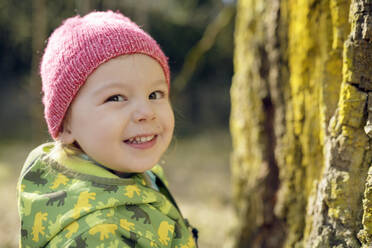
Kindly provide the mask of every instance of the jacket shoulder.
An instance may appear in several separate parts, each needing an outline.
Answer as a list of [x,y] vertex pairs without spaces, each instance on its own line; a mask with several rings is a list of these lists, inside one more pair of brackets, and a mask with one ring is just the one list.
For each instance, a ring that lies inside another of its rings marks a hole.
[[24,163],[21,173],[22,176],[28,168],[29,169],[42,155],[49,153],[51,149],[55,146],[53,141],[49,143],[45,143],[38,146],[31,151],[28,155]]
[[165,175],[164,170],[160,165],[156,165],[151,169],[151,173],[152,171],[156,176],[160,178],[164,184],[168,187],[169,186],[168,184],[168,180],[167,180]]

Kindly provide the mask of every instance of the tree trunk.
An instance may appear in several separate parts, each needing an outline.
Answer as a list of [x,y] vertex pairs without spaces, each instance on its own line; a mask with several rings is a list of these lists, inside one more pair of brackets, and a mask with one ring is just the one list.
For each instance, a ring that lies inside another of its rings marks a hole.
[[239,0],[236,21],[234,68],[235,73],[231,90],[231,130],[233,142],[232,168],[235,206],[239,222],[235,231],[235,247],[372,247],[372,169],[369,170],[372,158],[371,138],[372,130],[372,1],[365,0]]

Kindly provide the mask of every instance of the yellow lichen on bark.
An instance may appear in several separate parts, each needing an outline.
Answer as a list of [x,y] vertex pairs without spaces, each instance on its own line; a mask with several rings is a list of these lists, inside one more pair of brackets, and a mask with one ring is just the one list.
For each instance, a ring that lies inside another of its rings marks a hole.
[[276,167],[275,162],[269,159],[274,156],[269,137],[274,129],[267,127],[272,125],[271,115],[266,112],[272,107],[268,87],[267,60],[265,48],[266,42],[267,28],[264,21],[269,12],[276,10],[270,8],[276,3],[271,0],[243,0],[238,2],[238,11],[236,20],[234,64],[235,72],[231,89],[231,113],[230,126],[234,151],[232,155],[232,176],[234,181],[233,190],[235,204],[237,211],[238,219],[245,219],[240,224],[235,233],[237,246],[253,245],[254,242],[270,242],[274,243],[283,238],[283,235],[272,235],[276,241],[267,241],[272,238],[268,235],[261,241],[256,236],[255,230],[270,227],[279,232],[281,228],[276,228],[275,217],[270,209],[274,204],[275,198],[266,186],[277,188],[274,181],[278,179],[271,170]]
[[[324,68],[322,84],[321,102],[323,103],[320,110],[322,114],[322,123],[328,123],[336,110],[339,97],[340,87],[340,82],[342,82],[342,75],[341,71],[343,61],[342,51],[343,53],[343,45],[350,31],[350,25],[348,21],[349,15],[350,0],[329,0],[329,10],[324,10],[330,13],[331,17],[331,23],[329,24],[328,31],[322,32],[322,35],[328,36],[331,40],[332,45],[331,49],[324,51],[328,56],[324,62]],[[324,140],[324,131],[322,134],[321,140]]]
[[[250,224],[244,227],[245,231],[253,230],[259,226],[263,219],[259,209],[262,208],[261,202],[257,200],[255,195],[251,193],[256,186],[261,170],[260,168],[262,163],[261,148],[256,144],[262,144],[261,127],[264,117],[259,94],[257,94],[260,80],[258,73],[254,73],[253,70],[258,70],[256,58],[258,55],[253,43],[251,46],[247,41],[253,39],[261,39],[263,31],[256,27],[256,19],[260,14],[263,5],[262,1],[247,0],[243,1],[239,1],[239,9],[245,9],[245,12],[240,12],[237,17],[235,42],[236,46],[234,59],[235,73],[231,90],[231,103],[232,107],[231,116],[230,127],[232,135],[232,141],[234,148],[234,152],[232,159],[233,166],[232,171],[233,177],[236,183],[232,190],[235,197],[235,204],[239,210],[238,215],[246,219]],[[247,80],[253,83],[248,88],[245,84]],[[242,198],[244,196],[248,198]]]
[[363,226],[363,228],[358,234],[359,239],[363,242],[363,248],[367,248],[368,244],[372,244],[372,167],[370,167],[369,170],[367,179],[366,188],[364,193],[363,206],[363,210],[364,210],[362,222]]
[[[237,72],[234,77],[235,84],[231,87],[232,109],[230,127],[232,133],[239,134],[233,136],[233,144],[236,149],[233,158],[239,159],[239,168],[233,168],[237,172],[233,174],[239,178],[239,175],[247,175],[250,179],[248,183],[253,182],[257,176],[259,166],[261,162],[259,147],[253,145],[260,142],[259,138],[260,128],[259,123],[262,123],[263,117],[262,107],[255,90],[250,87],[244,87],[245,80],[249,79],[253,81],[260,80],[258,76],[249,71],[249,68],[255,68],[255,54],[253,49],[251,50],[243,45],[248,40],[255,36],[261,35],[255,31],[254,20],[255,1],[240,1],[241,6],[249,5],[252,12],[239,17],[244,19],[249,18],[240,24],[249,23],[251,29],[245,29],[245,26],[240,27],[238,22],[236,26],[236,30],[245,30],[236,35],[236,43],[242,50],[236,49],[234,60],[235,69]],[[235,190],[239,190],[238,186]],[[239,194],[237,191],[235,194]]]
[[[365,118],[364,110],[366,105],[367,97],[367,93],[359,90],[354,86],[347,83],[343,83],[341,90],[340,100],[339,107],[339,126],[343,125],[356,128],[361,128]],[[347,137],[348,136],[346,132]]]
[[328,212],[329,218],[333,221],[339,220],[344,226],[353,227],[355,228],[357,224],[359,208],[361,201],[361,196],[358,194],[363,188],[366,171],[366,161],[370,156],[366,148],[370,142],[361,128],[355,128],[345,125],[343,125],[340,133],[335,140],[339,146],[335,152],[340,153],[338,160],[334,162],[335,169],[330,168],[330,173],[328,181],[329,194],[324,197],[328,207]]
[[332,49],[337,49],[341,48],[342,49],[346,38],[350,31],[350,25],[348,20],[350,4],[350,0],[330,0],[330,11],[332,19],[332,30],[333,28],[332,37]]
[[[285,247],[291,247],[300,242],[306,225],[310,232],[312,220],[311,216],[306,216],[307,199],[314,190],[314,183],[319,177],[323,167],[323,148],[327,122],[336,107],[340,85],[341,63],[340,55],[343,51],[337,47],[332,49],[332,36],[328,36],[332,29],[332,21],[328,1],[298,0],[287,0],[287,5],[289,10],[288,25],[288,56],[290,75],[289,79],[291,100],[287,102],[286,132],[284,138],[286,146],[284,164],[280,164],[281,168],[281,185],[277,210],[283,217],[287,218],[289,235]],[[336,12],[333,21],[344,20],[344,17],[338,17]],[[343,38],[335,35],[339,39]]]
[[[338,110],[330,122],[329,133],[326,143],[325,169],[318,187],[313,215],[316,220],[313,225],[310,236],[306,242],[307,247],[332,247],[332,244],[338,244],[342,247],[360,247],[360,240],[364,247],[370,247],[371,243],[364,242],[365,233],[359,231],[359,242],[357,236],[361,222],[361,205],[367,171],[371,161],[370,141],[363,128],[366,123],[368,94],[366,90],[368,80],[367,64],[371,63],[371,59],[364,54],[369,54],[368,45],[360,39],[360,26],[355,22],[360,22],[362,13],[367,14],[362,9],[364,4],[353,1],[351,9],[351,34],[348,40],[344,42],[342,81],[337,109]],[[364,199],[364,203],[368,202]]]

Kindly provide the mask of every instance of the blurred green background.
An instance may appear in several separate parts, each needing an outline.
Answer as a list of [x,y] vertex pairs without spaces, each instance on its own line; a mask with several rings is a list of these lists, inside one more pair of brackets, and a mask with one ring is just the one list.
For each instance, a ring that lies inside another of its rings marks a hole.
[[83,15],[93,10],[118,10],[129,17],[154,37],[168,57],[171,70],[171,96],[176,118],[176,126],[175,137],[169,150],[162,161],[170,181],[171,187],[183,210],[193,224],[199,227],[201,235],[201,247],[222,247],[226,242],[233,219],[230,202],[230,184],[229,157],[231,146],[228,128],[230,105],[229,92],[233,70],[233,37],[235,8],[234,1],[230,0],[90,0],[42,0],[22,1],[0,0],[0,132],[0,197],[3,201],[0,208],[0,247],[18,247],[18,221],[16,205],[15,187],[19,171],[28,153],[33,147],[50,139],[43,116],[41,101],[41,85],[38,68],[48,36],[64,19],[78,14]]

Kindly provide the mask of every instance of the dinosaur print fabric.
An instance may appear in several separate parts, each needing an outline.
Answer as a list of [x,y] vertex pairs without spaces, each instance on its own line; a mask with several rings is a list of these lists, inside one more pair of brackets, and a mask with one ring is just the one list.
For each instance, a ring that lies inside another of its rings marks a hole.
[[[29,156],[22,171],[18,186],[19,212],[21,220],[21,229],[20,246],[25,248],[44,247],[56,248],[61,247],[81,248],[90,247],[158,247],[192,248],[196,246],[189,224],[183,217],[166,187],[161,167],[155,166],[150,172],[133,174],[128,178],[121,178],[91,161],[86,160],[78,156],[78,152],[52,143],[47,143],[35,149]],[[159,191],[152,188],[148,173],[153,173],[160,182]]]

